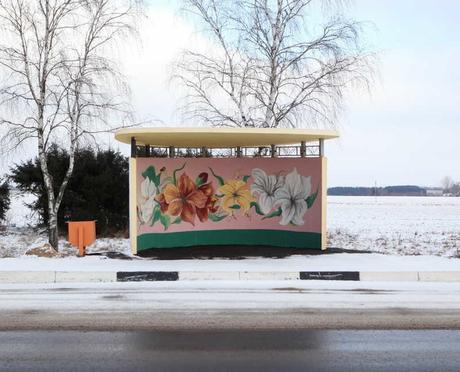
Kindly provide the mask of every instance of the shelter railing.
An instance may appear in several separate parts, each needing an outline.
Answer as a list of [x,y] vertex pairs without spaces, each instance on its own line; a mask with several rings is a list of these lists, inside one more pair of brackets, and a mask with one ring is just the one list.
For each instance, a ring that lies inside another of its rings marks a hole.
[[250,147],[236,147],[214,148],[204,147],[200,148],[194,147],[177,148],[173,147],[158,147],[139,145],[136,146],[136,157],[155,157],[164,158],[168,157],[183,158],[195,158],[199,157],[220,158],[256,157],[275,157],[284,158],[289,157],[293,158],[298,157],[320,157],[321,149],[320,144],[316,145],[294,146],[272,146]]

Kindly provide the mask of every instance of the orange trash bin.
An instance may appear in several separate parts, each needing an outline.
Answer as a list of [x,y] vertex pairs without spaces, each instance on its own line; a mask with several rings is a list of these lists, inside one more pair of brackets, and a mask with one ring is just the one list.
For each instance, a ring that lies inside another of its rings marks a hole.
[[79,252],[79,256],[84,256],[86,247],[92,244],[96,239],[96,225],[95,227],[96,220],[90,221],[68,221],[68,241],[74,246],[78,247]]

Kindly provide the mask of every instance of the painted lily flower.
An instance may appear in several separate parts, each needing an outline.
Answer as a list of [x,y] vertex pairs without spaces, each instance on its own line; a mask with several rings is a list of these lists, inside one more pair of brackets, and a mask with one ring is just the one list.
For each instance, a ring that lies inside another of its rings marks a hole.
[[235,205],[239,206],[243,210],[244,214],[248,212],[250,208],[250,203],[255,200],[252,196],[247,183],[241,180],[234,180],[227,180],[225,184],[220,187],[218,191],[223,194],[221,208],[228,214],[232,215],[234,211],[231,207]]
[[[196,211],[197,215],[200,221],[203,222],[207,221],[210,213],[215,213],[219,208],[215,205],[218,199],[214,195],[214,189],[210,183],[206,183],[198,187],[198,188],[207,198],[206,202],[203,208],[196,207]],[[207,176],[206,179],[207,181]]]
[[198,189],[195,184],[189,176],[183,173],[178,180],[177,186],[171,183],[166,186],[162,195],[158,199],[162,206],[162,201],[167,204],[167,212],[173,216],[180,216],[183,221],[191,223],[193,226],[197,210],[197,209],[204,208],[208,199],[208,197],[202,192],[204,191]]
[[258,168],[252,170],[251,174],[254,179],[254,182],[251,186],[251,192],[259,197],[258,202],[262,213],[266,214],[272,210],[277,203],[276,193],[284,184],[284,177],[276,175],[267,175],[266,172]]
[[308,208],[305,199],[311,194],[311,177],[306,177],[299,174],[295,167],[294,170],[286,176],[284,185],[276,191],[276,199],[277,199],[282,211],[282,217],[280,223],[282,225],[286,225],[290,223],[297,225],[303,225],[304,223],[303,217]]
[[140,220],[144,223],[148,223],[152,219],[154,208],[157,203],[155,197],[157,193],[157,189],[154,183],[147,177],[146,177],[140,186],[140,191],[139,210]]

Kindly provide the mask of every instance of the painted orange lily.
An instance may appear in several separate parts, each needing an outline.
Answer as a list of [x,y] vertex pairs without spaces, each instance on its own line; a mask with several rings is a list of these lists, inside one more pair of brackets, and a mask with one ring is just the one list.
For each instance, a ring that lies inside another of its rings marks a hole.
[[214,190],[211,184],[207,183],[202,185],[198,188],[207,198],[204,208],[196,208],[196,212],[198,217],[201,222],[207,221],[209,216],[209,212],[214,213],[219,209],[215,205],[218,199],[214,195]]
[[205,207],[208,200],[208,198],[195,184],[189,176],[183,173],[180,177],[177,183],[177,186],[173,184],[169,184],[165,187],[164,191],[158,198],[162,210],[167,210],[168,213],[173,216],[180,216],[183,221],[188,222],[194,225],[195,218],[197,211]]

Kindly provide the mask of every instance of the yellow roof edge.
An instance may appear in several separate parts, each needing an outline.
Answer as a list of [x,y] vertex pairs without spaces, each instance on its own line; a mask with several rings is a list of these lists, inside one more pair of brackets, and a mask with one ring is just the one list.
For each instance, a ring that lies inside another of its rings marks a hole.
[[268,145],[272,144],[277,145],[300,143],[302,141],[312,141],[322,139],[326,140],[339,137],[339,133],[333,130],[315,129],[260,128],[232,128],[178,127],[152,127],[148,128],[126,128],[118,130],[115,134],[115,138],[119,141],[125,143],[130,143],[133,136],[139,144],[156,146],[195,147],[229,147],[240,146],[245,147]]

